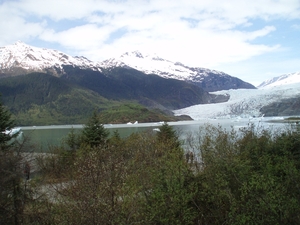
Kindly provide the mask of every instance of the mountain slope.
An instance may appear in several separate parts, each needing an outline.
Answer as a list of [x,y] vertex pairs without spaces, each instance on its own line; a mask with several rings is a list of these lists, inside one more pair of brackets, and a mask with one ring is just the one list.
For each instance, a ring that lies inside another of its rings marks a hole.
[[259,88],[268,88],[280,86],[297,83],[300,83],[300,72],[296,72],[296,73],[285,74],[265,81],[261,83],[258,87]]
[[102,68],[107,69],[116,67],[133,68],[147,74],[155,74],[168,79],[175,79],[195,84],[207,91],[212,91],[234,89],[244,88],[255,89],[254,86],[235,77],[233,77],[223,72],[197,67],[189,67],[177,62],[175,63],[161,58],[157,56],[145,56],[138,52],[126,53],[118,58],[106,60],[102,62],[93,62],[84,57],[74,57],[58,51],[50,49],[39,48],[27,45],[21,42],[16,42],[15,44],[2,47],[0,47],[0,76],[12,76],[26,74],[32,72],[41,72],[48,73],[55,76],[60,76],[66,72],[63,69],[63,65],[67,65],[84,69],[96,71],[102,71]]
[[108,100],[102,97],[98,94],[90,90],[75,86],[59,78],[49,75],[41,73],[34,73],[22,76],[2,78],[1,80],[0,87],[1,98],[5,106],[8,107],[14,116],[18,125],[38,125],[61,124],[83,123],[91,114],[96,108],[102,109],[115,104],[114,101]]
[[192,84],[187,83],[183,81],[172,79],[165,79],[156,75],[147,75],[139,71],[129,68],[118,67],[103,71],[102,73],[94,71],[84,70],[75,67],[67,66],[63,68],[66,73],[62,78],[75,84],[94,91],[100,95],[108,99],[123,100],[135,100],[148,107],[166,109],[176,109],[196,104],[208,103],[214,96],[210,95],[202,89]]
[[[87,118],[91,115],[94,110],[99,109],[102,123],[126,123],[132,120],[136,121],[145,122],[170,121],[176,121],[181,118],[176,118],[172,115],[167,115],[161,111],[155,110],[150,110],[138,104],[128,100],[118,101],[104,98],[96,92],[79,86],[62,78],[53,77],[53,76],[41,73],[33,73],[22,76],[2,78],[0,85],[0,93],[3,93],[1,99],[6,107],[10,110],[18,126],[37,125],[70,124],[77,124],[86,123]],[[186,120],[189,120],[189,117],[182,117]]]
[[268,80],[263,82],[259,87],[261,89],[266,89],[275,91],[286,88],[287,93],[291,92],[295,94],[285,97],[286,93],[283,93],[283,97],[278,100],[273,102],[269,104],[265,104],[260,110],[261,113],[265,114],[265,116],[293,116],[300,115],[300,94],[298,92],[300,85],[300,72],[294,72],[296,73],[285,74]]
[[19,41],[12,45],[9,45],[4,47],[0,47],[0,75],[4,76],[11,75],[20,75],[32,72],[48,72],[54,75],[58,75],[63,73],[62,65],[70,65],[77,66],[81,68],[97,70],[101,69],[96,63],[89,60],[84,57],[73,57],[59,51],[55,50],[40,48],[35,47],[27,45]]
[[[156,75],[146,75],[139,71],[133,69],[115,68],[104,73],[97,71],[82,69],[71,65],[62,67],[64,71],[64,75],[57,77],[48,74],[40,73],[32,73],[21,76],[6,77],[1,79],[0,90],[4,104],[9,108],[15,117],[19,125],[25,125],[32,124],[36,125],[57,124],[83,123],[87,117],[91,114],[94,109],[102,110],[125,103],[132,102],[138,103],[145,106],[150,109],[159,109],[169,116],[173,115],[170,110],[207,102],[214,97],[196,86],[182,81],[162,78]],[[151,118],[162,118],[158,111],[153,113]]]
[[168,60],[163,59],[157,56],[144,55],[137,51],[129,53],[125,53],[118,58],[112,58],[104,61],[99,65],[104,68],[120,67],[124,67],[126,68],[130,67],[143,72],[147,74],[155,74],[168,79],[174,79],[186,81],[195,84],[200,87],[207,91],[213,91],[235,89],[243,88],[244,89],[255,89],[254,86],[235,77],[233,77],[223,72],[202,68],[189,67],[182,64],[178,62],[175,63]]

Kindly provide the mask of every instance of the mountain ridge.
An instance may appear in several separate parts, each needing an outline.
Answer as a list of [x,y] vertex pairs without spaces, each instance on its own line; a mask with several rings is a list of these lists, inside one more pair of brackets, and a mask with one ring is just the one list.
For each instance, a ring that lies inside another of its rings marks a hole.
[[[285,74],[265,81],[257,88],[239,79],[222,72],[198,67],[189,67],[179,62],[174,62],[161,58],[156,55],[144,55],[137,51],[125,53],[118,58],[113,58],[99,62],[94,62],[84,57],[73,57],[56,50],[38,48],[27,45],[21,42],[5,47],[0,47],[0,78],[29,74],[36,72],[51,75],[80,88],[81,93],[88,91],[85,95],[91,96],[96,94],[98,98],[104,98],[108,101],[134,101],[149,108],[157,108],[169,114],[171,109],[176,115],[183,114],[193,116],[183,107],[190,107],[198,104],[202,104],[196,112],[203,112],[205,116],[210,117],[226,116],[226,112],[230,116],[246,115],[251,116],[272,115],[284,115],[297,113],[300,104],[298,88],[300,80],[300,72]],[[8,90],[8,87],[2,87],[1,92]],[[47,93],[42,93],[43,98],[47,99]],[[13,99],[12,97],[8,98],[4,92],[5,99]],[[220,112],[217,107],[223,107]],[[81,98],[85,101],[90,102],[85,98]],[[59,93],[65,98],[64,93]],[[53,104],[51,101],[46,104]]]
[[274,77],[263,82],[257,87],[259,88],[268,88],[277,87],[281,86],[286,85],[297,83],[300,83],[300,72],[297,72],[293,73],[285,74],[275,77]]
[[213,91],[233,89],[243,88],[252,89],[256,89],[253,85],[241,80],[241,79],[231,76],[223,72],[199,67],[189,67],[179,62],[172,62],[155,55],[144,55],[138,51],[124,53],[118,58],[113,58],[105,60],[101,62],[94,62],[82,56],[78,57],[78,56],[73,57],[62,52],[50,49],[34,47],[19,41],[14,44],[3,47],[0,47],[0,75],[5,76],[16,75],[20,75],[32,72],[43,72],[58,76],[64,75],[63,65],[69,65],[76,66],[82,69],[88,69],[101,72],[103,69],[107,69],[117,67],[132,68],[140,71],[146,74],[154,74],[167,79],[176,79],[192,83],[202,88],[207,91]]
[[174,79],[181,80],[192,83],[200,87],[209,92],[213,91],[244,88],[242,89],[256,89],[253,85],[243,81],[240,79],[229,75],[223,72],[199,67],[189,67],[179,62],[173,62],[169,60],[163,59],[156,55],[144,55],[138,51],[132,52],[127,52],[123,54],[117,58],[112,58],[105,60],[100,63],[101,67],[105,68],[118,67],[130,67],[143,72],[147,74],[155,74],[167,79]]
[[[40,48],[28,45],[20,41],[13,44],[4,47],[0,47],[0,73],[8,75],[23,75],[24,73],[39,72],[46,72],[52,68],[52,73],[57,76],[62,73],[63,73],[63,69],[62,65],[70,65],[77,66],[81,68],[96,70],[100,70],[98,64],[82,56],[80,57],[73,57],[57,50],[48,49],[44,48]],[[56,74],[54,69],[57,69]]]

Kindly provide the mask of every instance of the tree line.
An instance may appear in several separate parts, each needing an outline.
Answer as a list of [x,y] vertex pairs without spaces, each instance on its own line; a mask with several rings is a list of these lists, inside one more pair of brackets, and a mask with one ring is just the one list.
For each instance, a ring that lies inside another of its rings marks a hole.
[[292,129],[276,132],[260,129],[252,125],[239,131],[233,129],[228,131],[219,126],[207,125],[199,128],[199,133],[188,134],[185,141],[180,140],[178,132],[166,123],[161,126],[158,132],[151,131],[133,134],[122,139],[117,131],[110,135],[100,122],[98,113],[94,112],[81,132],[71,131],[60,146],[51,146],[52,153],[38,156],[33,159],[39,171],[28,180],[24,173],[25,158],[23,153],[29,151],[24,143],[10,142],[13,137],[7,131],[14,127],[9,114],[1,104],[0,111],[0,155],[0,183],[0,224],[7,224],[192,224],[300,224],[300,134]]

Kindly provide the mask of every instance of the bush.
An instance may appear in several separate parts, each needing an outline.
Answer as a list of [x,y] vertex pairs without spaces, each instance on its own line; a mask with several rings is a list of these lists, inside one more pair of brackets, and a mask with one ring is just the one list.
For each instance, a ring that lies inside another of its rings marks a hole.
[[[190,135],[189,148],[196,154],[195,161],[191,163],[187,162],[184,156],[188,149],[183,149],[182,141],[179,141],[177,133],[168,124],[164,124],[159,133],[147,132],[133,134],[126,138],[122,139],[117,132],[100,144],[76,144],[73,151],[68,148],[68,152],[73,152],[72,169],[61,170],[66,179],[62,182],[54,204],[49,204],[45,220],[52,224],[196,224],[299,224],[300,206],[300,166],[299,162],[300,142],[300,134],[292,131],[274,132],[263,130],[252,125],[240,131],[231,130],[227,131],[220,127],[208,126],[199,128],[199,133]],[[65,153],[57,155],[63,159],[68,158]],[[73,135],[71,143],[77,143]]]

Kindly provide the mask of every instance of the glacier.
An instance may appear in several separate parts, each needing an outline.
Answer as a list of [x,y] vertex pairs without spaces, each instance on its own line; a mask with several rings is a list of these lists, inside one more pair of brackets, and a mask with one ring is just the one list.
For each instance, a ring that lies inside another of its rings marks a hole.
[[196,105],[181,109],[175,110],[173,112],[175,116],[184,115],[189,115],[192,119],[197,120],[201,120],[207,118],[213,119],[228,118],[252,118],[264,116],[259,112],[262,107],[275,102],[279,102],[281,100],[290,98],[295,97],[300,97],[300,74],[298,71],[297,73],[289,74],[289,76],[285,76],[285,79],[276,79],[271,82],[266,82],[257,89],[244,89],[226,90],[214,92],[210,92],[213,94],[222,95],[229,95],[230,97],[227,102],[211,104],[206,104]]
[[[113,58],[100,62],[93,62],[84,57],[74,57],[55,50],[33,47],[19,41],[14,44],[4,47],[0,47],[0,71],[8,72],[14,67],[18,67],[23,68],[29,71],[42,71],[46,68],[54,67],[63,69],[63,65],[72,65],[99,71],[117,66],[128,67],[142,71],[148,74],[156,74],[162,77],[193,82],[201,82],[213,73],[218,75],[219,78],[223,77],[230,76],[223,72],[198,67],[193,69],[178,62],[173,62],[161,58],[156,55],[144,55],[137,51],[126,53],[117,58]],[[197,120],[205,118],[231,118],[235,117],[250,118],[259,117],[263,116],[260,111],[261,108],[269,104],[279,102],[284,99],[300,97],[300,72],[285,74],[281,76],[265,81],[257,87],[259,89],[234,89],[211,92],[211,94],[231,96],[228,101],[221,103],[196,105],[173,111],[175,115],[189,115],[192,119]]]

